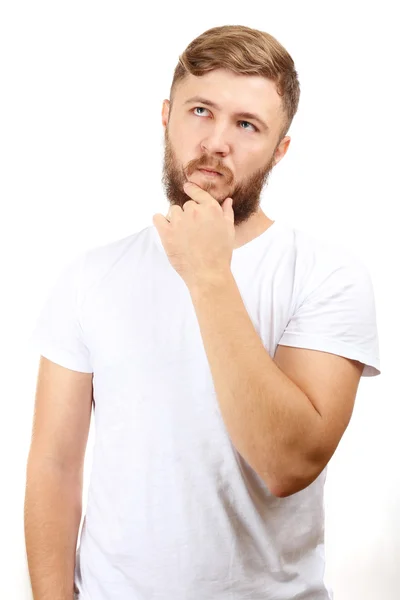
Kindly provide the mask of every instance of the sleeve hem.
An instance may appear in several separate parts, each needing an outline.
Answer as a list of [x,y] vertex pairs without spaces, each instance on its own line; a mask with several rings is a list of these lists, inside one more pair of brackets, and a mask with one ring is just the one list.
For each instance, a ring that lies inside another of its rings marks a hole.
[[93,370],[83,361],[78,360],[74,355],[59,348],[56,348],[50,344],[46,343],[31,337],[30,342],[32,347],[41,354],[40,355],[61,366],[70,370],[86,373],[93,373]]
[[380,367],[380,362],[378,357],[367,353],[362,352],[359,348],[354,347],[342,342],[339,342],[317,336],[291,333],[284,333],[278,343],[278,345],[290,346],[315,350],[339,355],[349,359],[356,360],[364,364],[364,368],[362,376],[376,376],[381,374]]

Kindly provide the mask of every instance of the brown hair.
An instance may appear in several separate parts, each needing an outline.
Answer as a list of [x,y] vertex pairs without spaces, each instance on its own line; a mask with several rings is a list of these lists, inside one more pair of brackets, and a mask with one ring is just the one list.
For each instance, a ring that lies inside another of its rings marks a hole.
[[179,57],[179,61],[174,71],[173,79],[170,91],[170,100],[172,109],[174,92],[179,82],[185,79],[189,73],[195,76],[201,76],[210,71],[220,68],[224,68],[238,74],[263,76],[275,82],[277,91],[282,98],[282,108],[285,115],[285,120],[281,132],[280,140],[285,136],[297,111],[300,93],[300,87],[293,60],[284,47],[272,36],[266,32],[239,25],[228,25],[209,29],[193,40]]

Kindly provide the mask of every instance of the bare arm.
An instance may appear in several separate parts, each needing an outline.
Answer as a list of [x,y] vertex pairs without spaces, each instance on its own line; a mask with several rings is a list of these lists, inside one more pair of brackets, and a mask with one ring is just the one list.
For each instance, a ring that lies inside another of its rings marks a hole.
[[73,600],[75,559],[77,541],[82,513],[82,491],[84,458],[90,424],[92,396],[92,374],[71,371],[41,357],[37,388],[32,440],[27,465],[24,515],[25,539],[29,572],[34,600]]
[[323,352],[279,346],[274,359],[270,357],[252,323],[232,274],[228,273],[225,277],[210,279],[189,289],[198,320],[223,419],[233,443],[238,451],[266,483],[274,495],[284,497],[302,490],[315,480],[332,456],[350,419],[358,384],[363,368],[361,363]]
[[28,564],[34,600],[74,600],[73,588],[75,561],[75,554],[82,511],[81,488],[76,479],[55,467],[30,460],[27,472],[27,484],[25,502],[25,536]]

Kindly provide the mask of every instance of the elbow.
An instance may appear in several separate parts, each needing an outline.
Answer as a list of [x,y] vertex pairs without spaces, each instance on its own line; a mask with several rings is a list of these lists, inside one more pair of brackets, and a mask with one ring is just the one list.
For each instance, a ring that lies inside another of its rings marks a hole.
[[287,482],[283,483],[283,482],[277,484],[273,486],[269,486],[270,491],[275,497],[280,498],[285,498],[295,494],[301,491],[311,485],[316,478],[311,480],[304,480],[287,483]]
[[295,482],[285,483],[281,482],[281,483],[269,488],[271,492],[275,497],[280,498],[285,498],[295,494],[301,491],[310,485],[314,481],[306,481],[302,480],[301,482]]
[[324,469],[326,465],[320,465],[316,468],[315,464],[312,468],[306,468],[300,469],[296,472],[289,475],[266,481],[264,476],[264,480],[273,496],[279,498],[285,498],[297,493],[305,489],[313,483]]

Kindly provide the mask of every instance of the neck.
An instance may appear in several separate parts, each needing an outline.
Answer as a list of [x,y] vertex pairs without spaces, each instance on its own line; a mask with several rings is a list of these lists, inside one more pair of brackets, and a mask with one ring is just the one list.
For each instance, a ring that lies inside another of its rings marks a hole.
[[252,216],[249,220],[237,227],[235,231],[235,242],[234,249],[239,248],[264,233],[274,222],[274,221],[267,217],[260,209],[256,214]]

